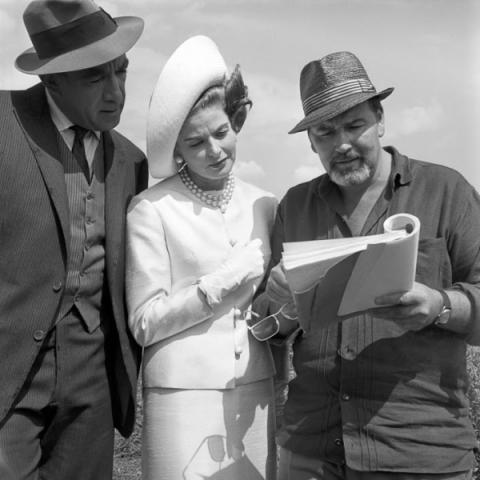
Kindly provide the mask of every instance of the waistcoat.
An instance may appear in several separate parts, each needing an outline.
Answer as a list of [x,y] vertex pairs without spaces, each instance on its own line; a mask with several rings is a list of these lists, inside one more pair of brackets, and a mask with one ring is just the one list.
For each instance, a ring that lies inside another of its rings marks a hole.
[[59,134],[58,141],[61,158],[64,168],[70,218],[70,246],[67,276],[64,295],[58,317],[60,321],[74,306],[78,310],[89,332],[95,330],[100,324],[105,258],[105,182],[103,137],[97,147],[92,165],[93,171],[92,180],[89,184],[75,158]]

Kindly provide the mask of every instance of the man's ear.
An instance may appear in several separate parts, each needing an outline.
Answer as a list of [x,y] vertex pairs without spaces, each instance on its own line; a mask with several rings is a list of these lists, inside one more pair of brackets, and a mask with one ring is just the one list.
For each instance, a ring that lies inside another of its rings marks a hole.
[[377,122],[378,128],[377,126],[378,132],[378,134],[379,138],[383,137],[383,136],[385,132],[385,126],[384,115],[383,110],[377,112],[378,118]]
[[311,150],[315,153],[318,154],[318,152],[317,152],[311,139],[309,131],[307,131],[310,143]]
[[56,92],[58,86],[57,79],[57,75],[53,74],[48,74],[44,75],[40,75],[40,79],[44,86],[51,92]]

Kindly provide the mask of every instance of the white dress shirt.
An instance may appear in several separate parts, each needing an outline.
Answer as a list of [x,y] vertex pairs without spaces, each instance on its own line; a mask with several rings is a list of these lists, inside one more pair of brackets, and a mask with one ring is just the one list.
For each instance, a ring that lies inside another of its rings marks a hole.
[[[75,134],[71,127],[74,125],[60,109],[56,104],[47,89],[45,89],[47,101],[49,107],[52,120],[70,150],[72,150],[74,141]],[[96,131],[88,130],[88,131],[83,140],[87,161],[90,169],[91,169],[96,149],[100,140],[101,131]]]

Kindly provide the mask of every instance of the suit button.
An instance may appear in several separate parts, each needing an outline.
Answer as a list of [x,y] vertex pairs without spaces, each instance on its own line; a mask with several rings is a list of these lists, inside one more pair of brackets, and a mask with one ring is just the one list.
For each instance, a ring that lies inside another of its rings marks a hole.
[[341,447],[343,444],[343,440],[339,438],[338,438],[334,440],[335,445],[339,447]]
[[53,288],[54,293],[55,292],[59,292],[62,288],[62,284],[63,285],[61,281],[57,281],[59,282],[54,283],[52,288]]
[[349,401],[350,399],[350,395],[346,393],[342,394],[342,397],[341,397],[343,401]]
[[338,349],[336,354],[346,360],[354,360],[356,355],[354,350],[348,346],[344,346],[344,347]]
[[45,336],[45,331],[41,330],[36,330],[33,335],[34,340],[38,342],[43,340]]

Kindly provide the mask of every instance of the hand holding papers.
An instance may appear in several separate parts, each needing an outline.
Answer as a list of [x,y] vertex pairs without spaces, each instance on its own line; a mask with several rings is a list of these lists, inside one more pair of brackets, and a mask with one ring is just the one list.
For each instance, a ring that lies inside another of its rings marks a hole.
[[417,217],[409,214],[396,214],[384,220],[384,234],[359,237],[284,243],[283,262],[288,283],[295,294],[300,294],[317,286],[321,296],[326,301],[338,303],[337,316],[344,316],[376,307],[375,298],[384,294],[408,290],[412,288],[415,276],[420,223]]

